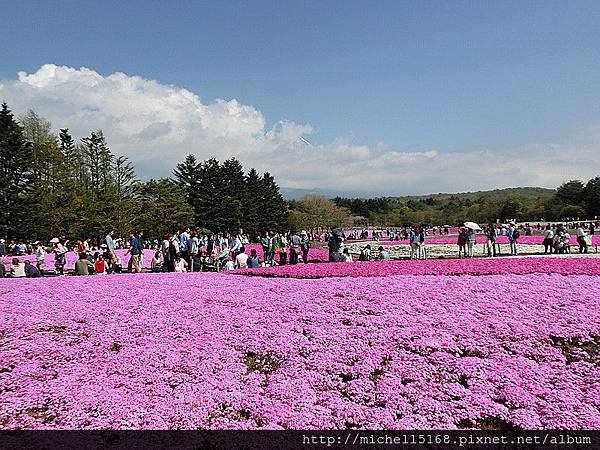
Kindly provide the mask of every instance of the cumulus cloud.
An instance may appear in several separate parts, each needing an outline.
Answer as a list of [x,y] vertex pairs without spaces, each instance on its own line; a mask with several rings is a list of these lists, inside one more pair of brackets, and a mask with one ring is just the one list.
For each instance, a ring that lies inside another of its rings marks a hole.
[[570,178],[588,178],[597,174],[599,158],[594,146],[579,136],[570,145],[530,144],[517,148],[498,151],[483,149],[449,153],[426,147],[420,151],[404,152],[380,143],[370,146],[356,145],[342,138],[326,144],[316,145],[309,144],[312,125],[283,120],[269,127],[261,111],[252,106],[244,105],[234,99],[203,102],[197,94],[185,89],[118,72],[105,76],[87,68],[75,68],[46,64],[34,73],[18,72],[18,78],[0,82],[0,99],[5,100],[18,115],[30,108],[50,120],[57,129],[68,127],[74,136],[82,137],[97,129],[103,130],[113,151],[127,156],[135,163],[142,178],[169,176],[175,164],[191,152],[201,159],[215,157],[220,160],[235,156],[248,166],[272,173],[281,186],[296,188],[317,188],[367,194],[390,194],[445,192],[523,185],[553,187]]

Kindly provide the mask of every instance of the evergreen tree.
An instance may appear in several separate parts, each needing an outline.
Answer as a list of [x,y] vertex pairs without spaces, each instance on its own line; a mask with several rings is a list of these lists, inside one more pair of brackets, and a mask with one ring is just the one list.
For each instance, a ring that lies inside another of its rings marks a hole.
[[223,218],[224,222],[224,229],[234,232],[244,225],[243,210],[244,205],[248,200],[244,172],[241,164],[235,157],[227,160],[222,164],[221,171],[223,176],[224,200],[226,212]]
[[112,163],[113,157],[107,145],[102,131],[92,132],[89,137],[81,139],[85,166],[89,183],[87,187],[92,189],[93,192],[103,193],[107,191],[112,181],[111,176]]
[[114,230],[118,235],[122,236],[132,229],[135,217],[135,207],[134,196],[137,184],[138,183],[133,165],[126,156],[119,156],[113,161],[111,178],[113,182],[111,190],[107,195],[107,201],[114,206],[112,209],[113,226]]
[[245,191],[247,195],[243,203],[243,212],[244,230],[251,235],[256,235],[265,231],[264,229],[261,229],[261,213],[263,202],[261,179],[257,171],[253,167],[245,178]]
[[201,174],[201,166],[194,155],[189,154],[182,163],[179,163],[176,167],[173,172],[175,179],[185,194],[188,203],[194,211],[197,218],[201,216],[202,213],[199,199],[200,195],[199,183]]
[[220,164],[216,159],[210,158],[200,164],[198,179],[197,206],[195,212],[197,226],[216,232],[223,231],[226,229],[225,218],[227,211],[225,200],[225,189]]
[[261,204],[260,208],[261,212],[259,226],[261,230],[283,230],[288,227],[288,220],[289,212],[286,203],[280,193],[279,188],[275,182],[273,176],[266,172],[263,175],[260,181],[260,186]]
[[596,217],[600,217],[600,177],[597,176],[587,182],[582,194],[584,200],[587,216],[588,218],[592,219]]
[[26,231],[23,225],[25,212],[22,206],[25,197],[30,189],[30,183],[33,177],[33,170],[32,145],[28,142],[23,134],[23,129],[15,119],[7,104],[3,103],[0,110],[0,232],[0,236],[23,237]]
[[135,222],[136,228],[146,230],[148,237],[152,239],[160,239],[167,234],[190,225],[193,220],[194,213],[190,205],[186,202],[184,192],[181,186],[171,180],[163,179],[152,180],[139,184],[137,190],[138,209]]

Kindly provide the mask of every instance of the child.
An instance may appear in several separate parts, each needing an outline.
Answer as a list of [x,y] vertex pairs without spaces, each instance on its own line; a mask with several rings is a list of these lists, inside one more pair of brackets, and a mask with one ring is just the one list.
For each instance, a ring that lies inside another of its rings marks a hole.
[[106,264],[103,258],[102,259],[100,255],[97,251],[94,255],[94,270],[96,274],[102,275],[106,275]]

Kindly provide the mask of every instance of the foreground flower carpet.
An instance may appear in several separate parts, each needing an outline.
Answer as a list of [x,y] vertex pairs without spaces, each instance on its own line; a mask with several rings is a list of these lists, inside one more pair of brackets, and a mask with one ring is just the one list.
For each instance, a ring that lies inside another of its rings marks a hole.
[[[0,428],[85,428],[146,429],[205,428],[222,429],[481,428],[485,429],[554,428],[596,429],[600,427],[600,267],[593,258],[548,262],[554,273],[546,273],[515,263],[493,270],[494,261],[469,273],[468,261],[461,261],[463,271],[449,270],[444,261],[397,262],[399,270],[380,263],[348,264],[356,271],[361,264],[370,276],[322,276],[317,279],[260,277],[235,274],[152,274],[0,280]],[[438,274],[423,274],[417,268],[440,262]],[[300,266],[323,270],[336,274],[338,264]],[[578,268],[589,267],[583,275]]]

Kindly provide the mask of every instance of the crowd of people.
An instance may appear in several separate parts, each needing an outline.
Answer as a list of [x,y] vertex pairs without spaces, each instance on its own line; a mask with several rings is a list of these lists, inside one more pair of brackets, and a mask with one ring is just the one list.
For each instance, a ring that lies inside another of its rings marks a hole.
[[[63,236],[51,239],[48,246],[39,241],[29,242],[0,240],[0,256],[13,256],[12,263],[8,270],[0,263],[0,276],[33,277],[65,274],[67,252],[75,252],[78,256],[73,272],[77,275],[104,274],[125,272],[138,273],[144,269],[144,257],[151,254],[150,271],[155,272],[175,272],[214,271],[290,264],[309,263],[308,255],[311,242],[325,241],[329,248],[329,262],[354,262],[353,257],[345,246],[346,241],[393,240],[409,240],[411,259],[426,259],[425,236],[447,235],[449,226],[429,227],[416,226],[391,229],[351,230],[345,233],[342,229],[336,228],[323,233],[267,231],[252,240],[259,243],[262,255],[254,248],[247,252],[246,248],[251,242],[250,237],[240,228],[236,233],[204,234],[188,228],[167,235],[160,239],[149,240],[142,232],[130,232],[127,238],[115,238],[113,231],[108,232],[99,245],[93,245],[91,238],[70,242]],[[537,233],[542,233],[544,254],[571,253],[571,235],[568,230],[574,230],[580,253],[587,253],[591,244],[591,237],[599,227],[598,223],[539,224],[517,226],[513,221],[506,225],[490,224],[481,229],[467,226],[459,228],[457,240],[459,258],[473,258],[477,232],[481,231],[485,237],[484,252],[491,258],[500,254],[500,246],[496,243],[497,236],[507,236],[510,246],[510,255],[517,255],[519,238]],[[380,245],[375,253],[368,243],[360,251],[357,261],[390,260],[389,250]],[[54,270],[48,270],[43,267],[48,253],[54,253]],[[123,267],[122,259],[115,250],[126,249],[127,265]],[[17,257],[31,254],[31,260],[22,261]]]
[[[65,274],[66,256],[68,252],[75,252],[78,256],[74,269],[75,275],[106,274],[123,272],[138,273],[144,268],[144,255],[151,254],[150,268],[151,272],[187,272],[211,270],[229,270],[237,268],[255,268],[263,266],[308,263],[308,253],[310,246],[310,235],[305,231],[288,231],[287,233],[268,231],[254,239],[259,241],[263,253],[260,257],[257,250],[253,248],[247,254],[246,247],[251,242],[249,237],[241,228],[235,233],[222,233],[214,235],[202,234],[188,228],[151,241],[145,237],[143,232],[130,232],[127,239],[115,239],[113,231],[108,232],[100,245],[94,246],[91,239],[79,240],[73,243],[63,237],[52,238],[48,247],[37,241],[30,244],[12,241],[7,245],[2,239],[0,251],[0,256],[10,255],[14,256],[8,275],[15,277],[50,275],[61,275]],[[48,253],[54,253],[54,269],[45,271],[43,267]],[[127,268],[123,267],[121,256],[116,251],[121,249],[126,249]],[[28,260],[23,262],[17,256],[30,255],[35,258],[35,266]],[[2,272],[7,271],[2,264]],[[37,271],[32,272],[30,266]]]

